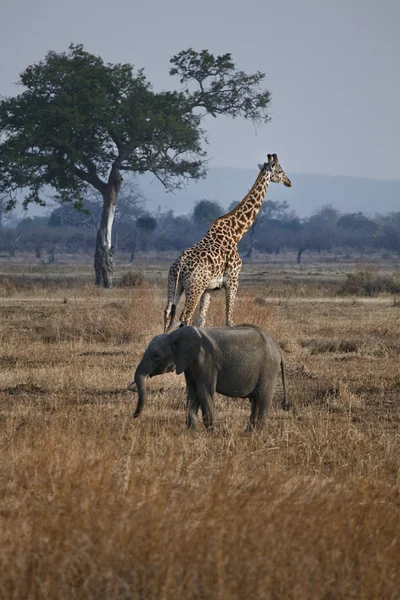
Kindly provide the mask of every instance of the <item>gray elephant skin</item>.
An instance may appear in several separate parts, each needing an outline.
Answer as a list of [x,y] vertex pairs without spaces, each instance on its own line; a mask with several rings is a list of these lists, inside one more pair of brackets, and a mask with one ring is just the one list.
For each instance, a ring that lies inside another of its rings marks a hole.
[[228,327],[212,328],[181,327],[171,332],[155,336],[148,346],[136,370],[134,381],[137,386],[139,397],[134,418],[138,417],[142,411],[146,400],[146,382],[147,378],[176,370],[177,374],[185,373],[187,387],[186,414],[187,427],[196,430],[198,409],[201,408],[204,424],[207,429],[214,429],[215,413],[213,400],[215,392],[230,397],[249,398],[251,403],[250,430],[263,428],[279,374],[281,372],[284,393],[282,407],[285,411],[290,408],[286,395],[285,372],[282,352],[278,343],[264,330],[256,326],[247,324]]

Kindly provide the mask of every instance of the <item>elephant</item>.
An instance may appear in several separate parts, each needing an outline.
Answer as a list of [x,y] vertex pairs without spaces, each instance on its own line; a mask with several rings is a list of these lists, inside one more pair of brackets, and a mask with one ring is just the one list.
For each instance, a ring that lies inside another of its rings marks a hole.
[[177,370],[176,374],[184,373],[186,381],[186,422],[189,429],[197,429],[197,415],[200,407],[206,429],[214,429],[215,414],[213,398],[216,392],[229,397],[249,398],[251,403],[249,430],[261,429],[265,426],[266,417],[280,370],[283,384],[283,393],[282,410],[289,410],[290,406],[286,394],[285,370],[283,356],[279,344],[263,329],[254,325],[245,324],[241,325],[212,328],[199,328],[192,326],[182,326],[169,332],[155,336],[150,342],[135,372],[134,380],[127,386],[136,383],[139,395],[138,402],[134,417],[139,417],[146,401],[146,378]]

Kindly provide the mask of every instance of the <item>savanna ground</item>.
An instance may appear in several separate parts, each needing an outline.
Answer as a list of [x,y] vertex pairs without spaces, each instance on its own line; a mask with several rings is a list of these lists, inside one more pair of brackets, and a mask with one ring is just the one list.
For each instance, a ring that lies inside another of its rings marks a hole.
[[[288,394],[296,409],[288,414],[280,410],[281,386],[277,390],[265,433],[244,434],[250,410],[248,401],[217,398],[218,432],[189,434],[184,427],[184,377],[170,374],[149,380],[149,401],[140,420],[131,419],[138,395],[125,389],[149,340],[162,330],[168,262],[142,266],[143,277],[135,277],[136,287],[117,286],[111,291],[93,288],[91,265],[0,263],[0,444],[0,597],[5,599],[130,598],[146,599],[193,598],[398,599],[400,595],[399,425],[400,421],[400,303],[394,294],[380,293],[371,297],[339,294],[347,275],[364,265],[323,263],[301,266],[280,263],[244,265],[235,314],[236,323],[251,322],[266,328],[281,343],[286,355]],[[211,303],[208,325],[224,323],[224,295],[218,292]],[[383,267],[397,278],[395,263]],[[129,269],[118,269],[117,284]]]

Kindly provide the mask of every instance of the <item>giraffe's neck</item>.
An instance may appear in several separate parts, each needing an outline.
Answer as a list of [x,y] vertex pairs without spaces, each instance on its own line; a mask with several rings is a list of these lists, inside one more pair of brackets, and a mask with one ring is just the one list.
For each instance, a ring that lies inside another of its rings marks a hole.
[[218,227],[229,228],[233,239],[238,243],[251,226],[258,214],[267,191],[271,175],[269,171],[264,172],[260,172],[250,191],[233,210],[216,220],[213,224],[218,225]]

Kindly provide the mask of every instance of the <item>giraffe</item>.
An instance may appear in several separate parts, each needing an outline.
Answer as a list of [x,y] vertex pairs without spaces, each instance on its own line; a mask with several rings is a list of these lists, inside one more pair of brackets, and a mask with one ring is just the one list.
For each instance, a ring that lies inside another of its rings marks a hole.
[[268,155],[268,161],[259,166],[260,171],[250,191],[233,210],[213,221],[206,235],[193,246],[183,251],[170,268],[168,278],[168,302],[164,312],[164,332],[172,326],[180,297],[185,290],[185,305],[180,318],[181,325],[189,325],[200,300],[200,306],[196,326],[201,327],[204,323],[211,297],[209,292],[225,287],[226,297],[226,326],[232,325],[233,308],[238,286],[238,281],[242,263],[237,247],[238,243],[251,226],[260,209],[270,182],[281,183],[290,188],[292,183],[281,167],[276,154]]

